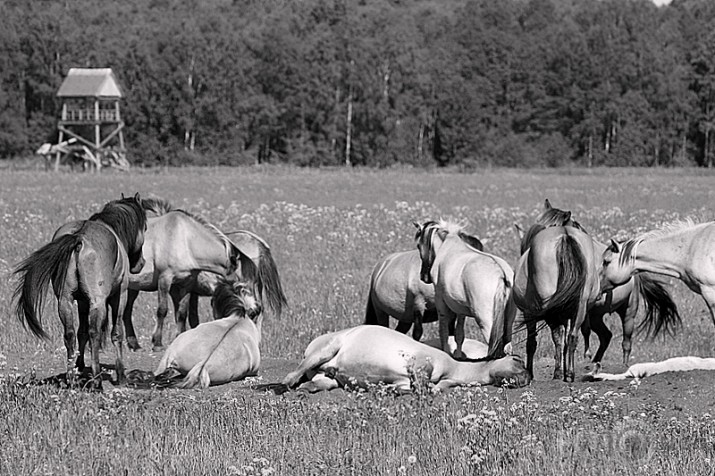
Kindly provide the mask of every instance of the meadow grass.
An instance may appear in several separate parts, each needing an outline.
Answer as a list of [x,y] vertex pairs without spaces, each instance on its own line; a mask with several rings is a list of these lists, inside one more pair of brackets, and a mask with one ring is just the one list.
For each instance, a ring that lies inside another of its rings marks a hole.
[[[556,474],[576,472],[591,474],[696,474],[705,472],[714,455],[715,427],[709,415],[688,415],[673,419],[655,404],[643,404],[630,390],[606,393],[579,387],[554,404],[543,404],[530,392],[515,394],[505,390],[473,388],[436,396],[425,390],[399,399],[382,387],[318,400],[239,393],[138,391],[121,389],[99,395],[12,383],[17,375],[26,381],[34,366],[44,376],[64,368],[64,347],[54,305],[48,304],[43,320],[52,340],[39,342],[19,325],[12,309],[13,280],[0,281],[0,436],[0,474],[369,474]],[[16,263],[46,242],[63,222],[86,217],[122,193],[161,196],[227,230],[249,229],[269,241],[290,305],[281,317],[269,316],[264,325],[262,352],[267,357],[299,359],[308,342],[318,335],[362,323],[370,271],[376,260],[389,253],[414,248],[412,222],[443,217],[465,222],[469,231],[481,238],[487,250],[515,263],[519,246],[513,223],[530,224],[539,212],[546,197],[557,207],[567,209],[599,240],[630,237],[677,218],[712,220],[713,174],[703,170],[599,170],[534,171],[488,170],[466,175],[452,171],[390,170],[308,170],[289,168],[244,168],[236,169],[186,169],[93,175],[4,171],[0,177],[0,273],[8,277]],[[701,299],[679,283],[670,282],[685,324],[676,336],[649,342],[637,337],[632,358],[634,362],[684,355],[712,355],[712,323]],[[135,306],[135,322],[142,344],[147,347],[157,298],[144,293]],[[620,366],[620,326],[613,318],[608,322],[615,335],[603,366]],[[551,337],[542,332],[536,361],[552,358]],[[427,337],[436,336],[435,326],[427,325]],[[202,319],[208,319],[207,303],[202,302]],[[166,340],[174,334],[168,325]]]

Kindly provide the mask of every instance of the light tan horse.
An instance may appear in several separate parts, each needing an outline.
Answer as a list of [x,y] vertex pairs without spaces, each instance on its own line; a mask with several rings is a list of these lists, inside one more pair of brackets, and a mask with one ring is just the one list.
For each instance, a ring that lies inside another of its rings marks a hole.
[[203,323],[177,336],[167,349],[155,371],[156,379],[160,381],[185,376],[178,386],[182,388],[206,387],[243,379],[247,376],[256,375],[260,365],[260,349],[262,316],[260,306],[253,295],[251,288],[242,283],[222,281],[217,283],[212,303],[215,320]]
[[421,225],[415,224],[417,231],[415,237],[421,260],[420,278],[424,283],[435,285],[435,306],[438,312],[439,326],[439,334],[443,350],[449,353],[448,340],[450,323],[456,322],[454,333],[457,347],[453,355],[458,359],[465,357],[461,349],[464,338],[464,321],[466,316],[473,316],[489,346],[488,359],[498,358],[504,355],[505,343],[505,323],[514,320],[505,317],[505,313],[515,314],[516,310],[513,306],[509,306],[513,280],[513,270],[502,258],[480,251],[466,243],[460,236],[463,231],[460,225],[444,221],[439,222],[429,221]]
[[701,295],[707,304],[713,322],[715,325],[715,272],[712,264],[715,259],[715,222],[696,224],[691,219],[667,225],[620,244],[613,240],[603,253],[603,262],[601,270],[601,282],[604,292],[626,281],[636,274],[642,272],[650,272],[680,279],[693,291]]
[[652,362],[640,363],[630,366],[626,372],[618,374],[605,373],[597,372],[584,376],[584,381],[604,381],[633,379],[638,380],[650,376],[662,373],[670,372],[700,370],[715,370],[715,358],[705,358],[690,356],[676,357],[657,362]]
[[288,374],[282,382],[282,386],[313,392],[328,390],[339,387],[362,386],[379,383],[394,385],[398,390],[409,391],[414,376],[422,376],[441,390],[464,385],[527,385],[530,380],[521,360],[515,356],[507,356],[501,359],[473,362],[460,362],[453,359],[446,353],[410,338],[403,334],[385,327],[369,325],[363,325],[319,336],[306,347],[304,358],[295,371]]

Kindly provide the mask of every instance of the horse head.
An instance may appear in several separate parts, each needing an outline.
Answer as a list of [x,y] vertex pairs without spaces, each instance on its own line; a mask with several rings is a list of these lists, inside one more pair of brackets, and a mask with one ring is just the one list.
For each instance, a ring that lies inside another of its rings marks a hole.
[[633,275],[635,254],[638,242],[634,240],[630,240],[622,244],[612,239],[610,243],[603,253],[602,260],[602,264],[599,271],[601,288],[602,292],[606,292],[619,285],[626,283]]
[[436,256],[436,250],[433,241],[435,233],[438,229],[438,223],[434,221],[428,221],[421,225],[414,222],[413,223],[417,229],[415,239],[420,256],[421,261],[420,278],[425,284],[434,284],[430,272]]
[[259,317],[262,311],[262,307],[259,301],[256,297],[253,291],[253,287],[244,282],[234,280],[220,279],[212,296],[211,303],[214,319],[219,319],[235,315],[246,316],[253,320]]
[[496,360],[489,361],[490,367],[489,372],[494,384],[499,386],[520,387],[528,385],[531,381],[531,377],[521,358],[515,355],[510,355]]

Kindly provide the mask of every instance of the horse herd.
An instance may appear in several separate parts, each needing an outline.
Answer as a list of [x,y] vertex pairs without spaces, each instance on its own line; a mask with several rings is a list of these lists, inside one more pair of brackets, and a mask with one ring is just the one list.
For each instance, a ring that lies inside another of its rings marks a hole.
[[[484,251],[482,243],[454,223],[439,220],[416,224],[416,249],[393,254],[378,262],[372,273],[364,324],[317,337],[307,346],[303,361],[279,383],[266,386],[278,392],[296,388],[313,392],[337,387],[382,382],[408,392],[419,374],[440,389],[469,384],[526,385],[532,380],[539,321],[550,328],[555,348],[554,379],[575,380],[574,357],[580,330],[588,354],[591,329],[600,337],[592,378],[599,378],[601,360],[612,336],[603,319],[605,314],[617,312],[623,324],[623,362],[628,363],[636,314],[641,303],[646,306],[642,327],[652,335],[675,331],[681,320],[676,306],[663,285],[649,273],[678,277],[706,300],[715,324],[715,223],[679,222],[622,243],[602,244],[592,238],[568,211],[556,209],[546,200],[543,212],[528,230],[517,226],[521,241],[521,255],[514,269],[502,258]],[[287,302],[269,245],[254,233],[242,230],[226,233],[194,214],[173,207],[167,201],[156,198],[143,199],[138,195],[108,203],[88,219],[62,225],[49,242],[17,265],[16,313],[21,322],[37,337],[47,337],[41,317],[45,297],[51,283],[64,333],[69,384],[74,384],[79,371],[83,371],[85,346],[91,345],[91,388],[101,389],[100,348],[111,325],[111,338],[116,354],[115,369],[117,382],[125,378],[122,358],[124,331],[130,349],[140,348],[132,322],[132,308],[139,291],[157,291],[158,301],[152,347],[161,350],[163,325],[171,299],[179,333],[164,354],[155,373],[157,381],[169,381],[185,387],[217,385],[256,374],[260,366],[260,340],[264,306],[279,315]],[[212,296],[213,321],[198,324],[197,296]],[[526,364],[512,353],[512,332],[526,328]],[[465,318],[474,318],[484,343],[465,338]],[[423,323],[437,322],[439,340],[422,343]],[[705,363],[685,362],[687,369],[714,365],[707,358]],[[73,303],[77,302],[79,325],[75,331]],[[399,322],[395,330],[388,329],[390,316]],[[637,375],[647,375],[649,370],[639,369]],[[412,339],[405,335],[413,327]]]

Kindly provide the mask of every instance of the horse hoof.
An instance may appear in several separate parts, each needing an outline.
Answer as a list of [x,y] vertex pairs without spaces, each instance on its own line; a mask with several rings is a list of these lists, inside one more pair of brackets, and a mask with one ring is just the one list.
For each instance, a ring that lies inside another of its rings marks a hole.
[[135,337],[129,337],[131,338],[127,338],[127,345],[129,349],[133,351],[137,351],[141,349],[141,347],[138,341]]
[[161,345],[153,345],[152,348],[152,352],[159,352],[163,351],[163,346]]

